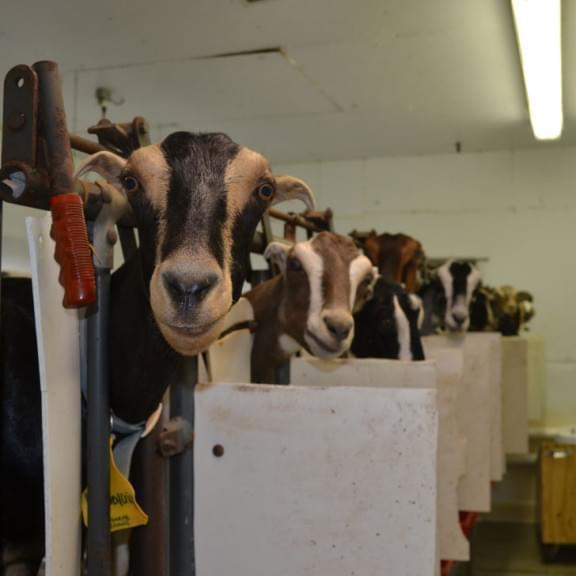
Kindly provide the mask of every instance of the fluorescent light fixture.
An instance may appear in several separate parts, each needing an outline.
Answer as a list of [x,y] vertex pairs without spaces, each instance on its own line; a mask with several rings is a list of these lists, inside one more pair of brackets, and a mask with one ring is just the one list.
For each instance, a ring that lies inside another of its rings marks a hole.
[[532,127],[535,137],[542,140],[555,139],[561,135],[563,124],[562,95],[561,30],[561,0],[512,0],[512,4],[529,108]]

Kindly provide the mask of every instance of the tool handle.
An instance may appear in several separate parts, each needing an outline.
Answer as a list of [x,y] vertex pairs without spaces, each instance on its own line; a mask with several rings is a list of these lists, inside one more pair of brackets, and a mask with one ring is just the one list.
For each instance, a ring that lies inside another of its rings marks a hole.
[[52,225],[50,233],[55,242],[55,259],[60,267],[59,281],[64,289],[63,307],[68,308],[78,308],[94,303],[96,299],[96,291],[95,274],[88,239],[86,224],[84,216],[82,200],[76,193],[54,195],[50,200],[50,207],[52,215]]

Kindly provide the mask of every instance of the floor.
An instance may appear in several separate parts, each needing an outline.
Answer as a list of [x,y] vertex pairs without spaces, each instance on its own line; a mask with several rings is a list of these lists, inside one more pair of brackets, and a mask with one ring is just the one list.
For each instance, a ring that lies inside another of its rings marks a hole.
[[541,560],[535,525],[523,524],[513,524],[480,522],[475,528],[472,537],[472,556],[473,560],[469,565],[461,564],[452,576],[569,576],[576,575],[576,548],[570,548],[562,549],[554,563],[545,564]]

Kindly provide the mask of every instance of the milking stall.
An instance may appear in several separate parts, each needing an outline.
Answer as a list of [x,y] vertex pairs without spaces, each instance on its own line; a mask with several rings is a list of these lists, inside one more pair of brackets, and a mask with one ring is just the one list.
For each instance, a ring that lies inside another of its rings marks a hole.
[[3,80],[0,182],[0,576],[515,576],[576,574],[576,318],[572,248],[576,240],[576,5],[566,0],[357,0],[213,0],[76,3],[25,0],[3,4],[0,28],[0,76]]

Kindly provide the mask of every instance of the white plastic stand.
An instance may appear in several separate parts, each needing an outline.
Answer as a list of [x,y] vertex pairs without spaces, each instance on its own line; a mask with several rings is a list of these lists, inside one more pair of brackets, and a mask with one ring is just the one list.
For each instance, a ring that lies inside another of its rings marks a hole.
[[40,380],[42,399],[42,413],[46,526],[46,576],[79,576],[81,560],[81,531],[80,508],[81,482],[81,393],[80,376],[79,321],[77,312],[62,308],[63,290],[58,282],[59,269],[53,258],[54,244],[50,237],[50,216],[42,218],[26,218],[32,273],[36,329],[39,355]]
[[458,483],[465,470],[465,441],[458,428],[455,404],[463,371],[463,356],[460,350],[440,350],[435,362],[406,362],[371,359],[355,359],[326,361],[311,357],[293,358],[291,365],[291,380],[299,385],[332,386],[351,386],[383,388],[421,388],[438,389],[439,430],[438,457],[438,534],[439,558],[447,560],[469,560],[469,545],[460,528],[458,502]]
[[527,334],[523,336],[527,341],[528,345],[528,416],[529,422],[542,423],[545,417],[544,411],[546,382],[546,366],[545,343],[543,336],[531,334]]
[[502,339],[502,363],[504,402],[503,409],[504,415],[504,439],[506,454],[524,454],[528,452],[528,399],[529,369],[529,340],[522,336],[506,337]]
[[459,490],[459,509],[468,511],[489,512],[491,505],[491,480],[502,476],[504,461],[500,402],[501,403],[500,380],[497,376],[501,373],[500,356],[500,334],[474,333],[464,337],[440,336],[432,336],[423,338],[426,356],[433,358],[439,349],[460,349],[464,356],[464,370],[461,389],[458,399],[458,412],[459,426],[466,440],[466,472],[461,480]]
[[[251,356],[253,337],[248,328],[243,328],[230,333],[214,343],[207,352],[208,368],[204,362],[200,362],[199,382],[251,382]],[[227,315],[226,322],[223,332],[236,325],[254,321],[254,311],[249,301],[244,298],[240,298]]]
[[396,576],[431,576],[435,574],[436,543],[436,476],[437,426],[436,393],[432,390],[388,389],[214,384],[197,388],[196,394],[196,427],[195,448],[196,556],[198,576],[228,575],[243,576],[337,576],[389,574]]

